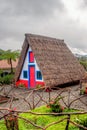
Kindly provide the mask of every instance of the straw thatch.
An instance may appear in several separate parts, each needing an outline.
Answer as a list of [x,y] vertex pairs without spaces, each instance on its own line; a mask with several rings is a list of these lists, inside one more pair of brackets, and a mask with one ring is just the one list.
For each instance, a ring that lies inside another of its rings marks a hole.
[[85,72],[83,68],[79,63],[79,62],[75,56],[73,55],[64,42],[64,40],[61,40],[53,38],[42,36],[30,34],[26,34],[25,36],[25,40],[23,45],[21,54],[18,65],[16,70],[16,74],[15,77],[16,81],[18,80],[20,75],[25,58],[28,49],[30,45],[30,47],[31,47],[35,57],[37,63],[42,73],[44,81],[46,86],[55,86],[72,82],[80,80],[84,74],[84,72]]

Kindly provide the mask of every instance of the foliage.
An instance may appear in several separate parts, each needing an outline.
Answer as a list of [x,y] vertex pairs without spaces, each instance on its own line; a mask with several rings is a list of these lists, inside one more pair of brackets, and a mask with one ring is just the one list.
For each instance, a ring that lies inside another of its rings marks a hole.
[[3,77],[0,77],[0,84],[11,84],[13,81],[14,75],[10,74],[7,75]]
[[51,101],[48,105],[48,107],[49,105],[52,111],[53,112],[58,113],[63,111],[64,109],[64,107],[60,105],[59,100],[63,97],[59,97],[55,99],[53,100],[55,101]]
[[3,72],[2,68],[1,70],[0,68],[0,77]]
[[1,56],[4,52],[4,50],[0,49],[0,61],[2,58]]
[[43,88],[43,86],[39,84],[37,85],[36,86],[37,89]]
[[83,89],[80,90],[80,95],[84,95],[85,94],[85,90]]
[[[79,119],[77,118],[76,122],[81,125],[85,127],[87,127],[87,117]],[[79,128],[81,130],[85,130],[83,128]]]
[[83,86],[80,91],[80,95],[82,95],[87,94],[87,86]]
[[80,64],[83,66],[86,71],[87,71],[87,60],[80,60]]
[[20,84],[19,82],[18,87],[24,87],[25,89],[25,84],[21,83]]
[[12,60],[15,61],[16,61],[16,60],[19,56],[20,54],[18,50],[14,51],[8,50],[7,51],[1,50],[0,57],[1,60],[5,59],[5,61],[6,59],[9,65],[10,63],[11,69],[11,73],[13,73],[13,71]]
[[18,50],[14,51],[8,50],[5,51],[3,50],[0,56],[2,60],[3,59],[4,59],[8,60],[8,64],[10,61],[9,60],[11,59],[15,61],[16,61],[16,60],[19,56],[20,52]]

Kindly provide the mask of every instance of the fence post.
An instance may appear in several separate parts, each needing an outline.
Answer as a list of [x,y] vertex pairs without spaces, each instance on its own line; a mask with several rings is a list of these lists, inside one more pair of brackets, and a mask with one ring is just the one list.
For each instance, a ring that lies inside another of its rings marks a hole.
[[32,104],[33,102],[32,106],[33,104],[32,109],[36,108],[35,107],[34,102],[34,89],[32,95],[32,101],[33,99]]
[[49,104],[50,102],[51,97],[50,99],[50,97],[51,95],[49,90],[48,94],[49,92]]
[[[68,114],[67,117],[67,121],[65,130],[68,130],[69,128],[70,118],[70,114]],[[68,109],[70,109],[70,92],[71,90],[69,88],[68,93]]]
[[13,114],[12,112],[4,118],[5,120],[5,122],[7,130],[19,130],[18,125],[18,117],[14,115]]
[[80,91],[82,88],[82,80],[80,80]]
[[70,109],[70,96],[71,90],[69,88],[68,93],[68,109]]
[[68,114],[66,126],[65,130],[69,130],[69,126],[70,120],[70,114]]

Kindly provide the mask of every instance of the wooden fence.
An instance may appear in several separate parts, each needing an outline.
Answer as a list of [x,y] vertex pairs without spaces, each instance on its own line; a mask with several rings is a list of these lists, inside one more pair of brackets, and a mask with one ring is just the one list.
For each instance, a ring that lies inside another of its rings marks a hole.
[[[28,123],[33,125],[37,129],[47,130],[50,126],[61,123],[61,122],[66,121],[66,123],[65,130],[69,130],[69,125],[70,123],[79,128],[82,128],[83,130],[87,130],[87,127],[85,127],[71,120],[71,116],[74,115],[76,115],[87,114],[86,107],[87,106],[86,99],[86,95],[79,95],[79,87],[78,90],[78,94],[77,91],[72,91],[72,89],[68,87],[69,88],[57,88],[56,90],[50,89],[36,89],[27,91],[25,90],[21,92],[18,92],[18,93],[12,90],[18,89],[13,87],[15,86],[12,87],[7,91],[8,90],[4,87],[0,89],[1,96],[9,97],[6,103],[7,104],[6,107],[2,105],[0,105],[0,111],[1,115],[0,116],[0,120],[4,119],[6,124],[7,130],[18,130],[19,129],[18,124],[18,119],[21,119]],[[61,98],[60,102],[65,108],[69,109],[71,108],[78,109],[81,111],[70,112],[52,113],[37,113],[32,111],[32,109],[34,109],[39,106],[49,104],[49,103],[54,97],[55,99],[59,97],[61,96],[64,98]],[[55,122],[53,122],[49,124],[46,126],[40,126],[36,124],[32,121],[21,116],[20,117],[20,113],[27,113],[39,116],[40,115],[55,115],[57,116],[62,115],[66,115],[66,117]],[[28,105],[29,110],[21,110],[18,108],[17,110],[17,106],[20,106],[21,104],[20,100],[21,100]],[[79,105],[78,108],[75,108],[75,102],[78,103],[82,104],[83,107],[84,105],[84,111],[80,110]],[[15,103],[16,101],[20,101],[16,104]],[[9,127],[11,128],[12,126],[12,129],[9,129]],[[13,107],[14,105],[15,107]],[[13,128],[14,126],[14,129]]]

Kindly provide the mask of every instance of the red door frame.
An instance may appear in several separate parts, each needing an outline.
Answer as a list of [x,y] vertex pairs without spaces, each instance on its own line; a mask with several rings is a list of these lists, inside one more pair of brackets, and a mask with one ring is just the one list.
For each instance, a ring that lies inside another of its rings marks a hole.
[[35,65],[30,65],[28,66],[29,72],[29,88],[34,88],[36,83],[35,82]]

